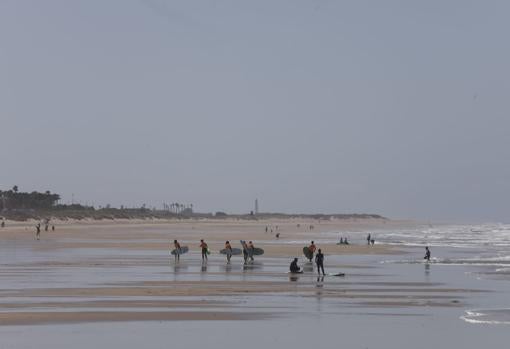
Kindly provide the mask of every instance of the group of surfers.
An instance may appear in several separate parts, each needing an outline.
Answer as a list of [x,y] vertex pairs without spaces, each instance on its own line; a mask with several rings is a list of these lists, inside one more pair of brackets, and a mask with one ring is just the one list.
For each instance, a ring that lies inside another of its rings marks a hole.
[[[318,274],[320,275],[322,270],[322,274],[325,275],[324,268],[324,255],[321,249],[317,249],[316,245],[312,240],[311,243],[308,247],[309,253],[307,257],[310,263],[315,259],[315,263],[317,268]],[[298,258],[294,258],[290,265],[290,273],[301,273],[302,269],[298,266],[297,261],[298,263]]]
[[[255,247],[252,241],[246,242],[245,240],[241,241],[242,246],[242,250],[245,264],[249,261],[254,261],[254,253]],[[199,246],[201,250],[202,262],[206,262],[210,253],[207,243],[201,238]],[[227,263],[230,263],[233,253],[233,249],[230,243],[230,241],[226,241],[224,248],[226,252]],[[181,245],[178,240],[174,240],[175,261],[179,261],[182,253]]]

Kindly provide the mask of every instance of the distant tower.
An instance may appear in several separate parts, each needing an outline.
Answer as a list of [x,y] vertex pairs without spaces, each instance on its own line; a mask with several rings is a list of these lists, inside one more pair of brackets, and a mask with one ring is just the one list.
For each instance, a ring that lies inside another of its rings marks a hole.
[[255,211],[254,209],[255,215],[258,215],[259,211],[258,203],[258,199],[255,199]]

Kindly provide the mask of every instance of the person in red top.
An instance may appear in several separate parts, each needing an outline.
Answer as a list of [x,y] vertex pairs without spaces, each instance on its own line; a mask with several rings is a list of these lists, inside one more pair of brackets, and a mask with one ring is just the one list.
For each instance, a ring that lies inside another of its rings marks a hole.
[[202,261],[207,261],[208,259],[207,255],[208,251],[208,246],[202,238],[200,241],[201,242],[200,245],[202,256]]
[[314,254],[316,250],[316,244],[315,246],[314,241],[311,241],[311,243],[309,247],[308,247],[311,253],[311,257],[309,259],[310,263],[312,261]]

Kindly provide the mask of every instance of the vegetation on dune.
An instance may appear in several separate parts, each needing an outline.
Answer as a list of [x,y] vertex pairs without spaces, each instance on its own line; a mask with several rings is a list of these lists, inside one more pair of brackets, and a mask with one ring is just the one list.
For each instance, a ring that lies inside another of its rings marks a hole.
[[12,189],[5,191],[0,191],[0,206],[1,216],[8,219],[22,221],[30,219],[37,219],[41,220],[58,219],[64,220],[71,219],[77,220],[90,219],[100,220],[105,219],[188,219],[192,218],[199,219],[203,218],[212,219],[238,219],[247,220],[270,219],[284,219],[293,218],[323,220],[340,219],[385,219],[384,217],[374,214],[296,214],[268,213],[230,214],[220,211],[213,213],[194,213],[192,204],[186,205],[177,203],[163,204],[163,209],[159,210],[154,208],[150,209],[143,205],[138,208],[127,208],[123,206],[116,208],[109,206],[96,208],[92,206],[86,206],[79,204],[60,204],[60,195],[49,192],[20,192],[16,185]]

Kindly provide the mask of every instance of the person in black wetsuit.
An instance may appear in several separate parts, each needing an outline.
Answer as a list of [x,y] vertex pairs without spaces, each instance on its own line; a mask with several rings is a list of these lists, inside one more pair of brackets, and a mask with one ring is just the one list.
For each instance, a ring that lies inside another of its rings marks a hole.
[[298,258],[294,258],[290,265],[290,272],[292,273],[296,273],[300,272],[300,268],[297,264],[298,260]]
[[426,260],[429,262],[430,261],[431,253],[428,247],[428,246],[424,249],[426,249],[426,252],[424,258]]
[[323,263],[324,261],[324,256],[321,251],[321,249],[319,249],[318,252],[315,257],[315,260],[317,267],[319,275],[320,275],[322,269],[322,274],[325,275]]

